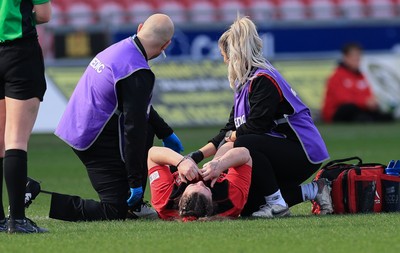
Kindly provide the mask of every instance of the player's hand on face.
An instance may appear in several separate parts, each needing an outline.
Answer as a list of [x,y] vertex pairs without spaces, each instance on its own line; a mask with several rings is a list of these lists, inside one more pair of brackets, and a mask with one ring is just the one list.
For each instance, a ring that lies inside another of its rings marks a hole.
[[219,160],[213,160],[209,162],[204,164],[202,169],[200,169],[200,174],[203,178],[204,182],[205,181],[211,180],[211,187],[213,187],[218,178],[220,174],[219,166]]
[[197,180],[199,179],[200,173],[199,175],[199,170],[196,163],[191,159],[190,158],[186,158],[184,161],[179,164],[178,168],[178,172],[180,177],[183,182],[192,181],[196,179]]

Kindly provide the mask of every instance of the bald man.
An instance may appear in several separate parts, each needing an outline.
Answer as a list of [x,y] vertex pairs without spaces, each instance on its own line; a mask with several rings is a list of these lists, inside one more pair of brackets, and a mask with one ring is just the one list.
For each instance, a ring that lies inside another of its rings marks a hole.
[[69,221],[86,221],[126,219],[128,212],[130,217],[157,217],[155,211],[142,200],[147,180],[147,170],[146,166],[147,152],[153,143],[154,133],[164,141],[164,145],[178,152],[183,150],[181,143],[173,131],[156,112],[151,105],[151,98],[154,85],[155,77],[148,64],[148,60],[155,58],[161,54],[170,44],[174,31],[174,25],[168,16],[161,14],[156,14],[151,16],[142,24],[138,26],[137,34],[112,45],[94,57],[79,81],[55,132],[55,134],[70,146],[85,166],[93,188],[97,191],[100,201],[82,199],[81,197],[56,193],[52,193],[50,212],[49,217]]

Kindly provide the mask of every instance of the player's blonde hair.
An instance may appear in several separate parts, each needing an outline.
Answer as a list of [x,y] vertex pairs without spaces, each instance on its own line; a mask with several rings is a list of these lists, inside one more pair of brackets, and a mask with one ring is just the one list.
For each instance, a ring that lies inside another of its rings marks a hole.
[[262,40],[259,36],[254,23],[249,18],[245,17],[240,18],[239,15],[237,19],[224,34],[223,33],[218,42],[219,47],[226,55],[228,59],[228,78],[230,83],[230,87],[234,90],[240,90],[241,88],[247,81],[252,79],[252,74],[251,72],[253,67],[267,69],[273,68],[262,55]]

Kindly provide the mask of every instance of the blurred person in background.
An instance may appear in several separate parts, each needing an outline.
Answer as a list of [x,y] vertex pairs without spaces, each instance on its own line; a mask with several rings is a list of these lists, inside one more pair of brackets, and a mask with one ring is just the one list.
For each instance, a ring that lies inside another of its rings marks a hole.
[[[46,82],[44,74],[44,62],[41,48],[38,41],[37,31],[35,25],[48,22],[51,17],[51,5],[49,0],[5,0],[0,2],[0,158],[0,232],[19,233],[40,233],[48,231],[39,227],[32,221],[26,217],[24,204],[25,194],[25,187],[27,180],[27,153],[28,143],[37,115],[40,103],[43,99],[46,89]],[[5,216],[2,200],[3,169],[8,193],[10,214],[7,220]]]
[[50,212],[49,217],[69,221],[121,220],[126,218],[128,212],[135,217],[157,218],[156,212],[143,201],[143,197],[147,180],[147,172],[146,163],[148,150],[153,144],[154,133],[163,141],[165,146],[179,152],[184,151],[181,142],[171,129],[157,113],[151,105],[151,100],[155,77],[148,64],[148,60],[156,58],[170,45],[174,30],[174,26],[170,18],[163,14],[154,14],[143,23],[138,26],[137,34],[112,45],[95,56],[79,81],[69,101],[66,109],[56,129],[55,134],[70,146],[85,166],[92,185],[98,194],[100,201],[91,200],[59,193],[52,193]]
[[334,72],[327,81],[326,90],[322,112],[322,117],[323,121],[328,123],[335,122],[363,122],[386,121],[393,121],[393,115],[389,113],[385,113],[381,111],[378,102],[368,81],[360,70],[360,66],[362,54],[362,47],[356,43],[348,43],[342,47],[342,58]]
[[224,61],[228,66],[228,77],[231,87],[234,91],[234,104],[228,122],[208,144],[196,151],[191,153],[191,157],[197,162],[214,154],[223,142],[234,142],[234,147],[247,147],[253,160],[252,179],[248,200],[241,214],[243,216],[251,216],[265,218],[281,217],[290,215],[289,207],[307,200],[315,200],[323,206],[323,213],[332,213],[329,182],[322,180],[300,185],[318,170],[322,162],[328,159],[329,155],[323,140],[311,117],[310,110],[301,100],[282,76],[262,55],[262,41],[253,22],[249,18],[238,18],[224,34],[219,38],[219,45]]

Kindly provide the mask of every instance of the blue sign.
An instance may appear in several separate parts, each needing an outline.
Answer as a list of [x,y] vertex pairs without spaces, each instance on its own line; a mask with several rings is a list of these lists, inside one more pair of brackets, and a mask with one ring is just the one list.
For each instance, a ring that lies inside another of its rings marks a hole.
[[[264,54],[268,57],[278,56],[282,54],[315,53],[325,53],[338,51],[346,42],[357,42],[361,44],[365,50],[386,51],[393,49],[396,45],[400,46],[400,24],[390,24],[355,23],[350,25],[341,24],[319,25],[313,25],[268,27],[259,25],[258,29],[260,36],[263,40],[264,44]],[[227,27],[215,26],[204,26],[199,27],[177,27],[171,46],[167,49],[167,55],[188,58],[196,60],[205,59],[219,59],[221,58],[217,43],[218,39]],[[113,43],[133,34],[129,32],[123,31],[116,31],[112,37]]]

